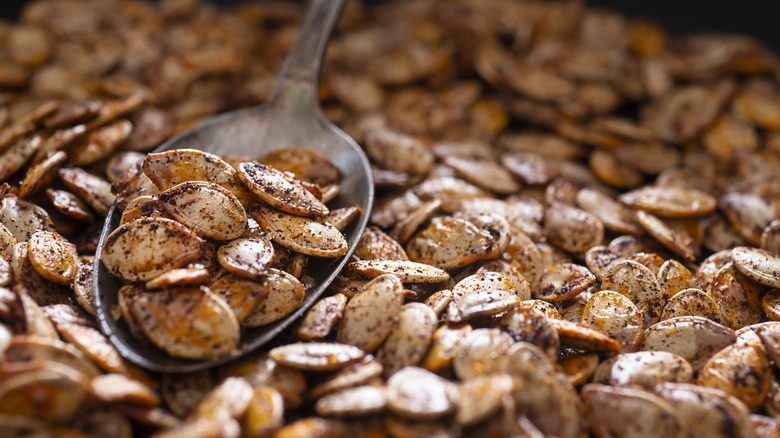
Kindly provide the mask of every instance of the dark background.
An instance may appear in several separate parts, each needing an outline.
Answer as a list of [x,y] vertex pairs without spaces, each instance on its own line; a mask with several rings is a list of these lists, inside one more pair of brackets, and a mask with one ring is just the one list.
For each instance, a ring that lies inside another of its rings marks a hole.
[[[780,53],[780,1],[774,0],[639,0],[589,0],[587,4],[606,6],[617,9],[631,16],[651,17],[675,34],[704,31],[718,31],[744,33],[757,38]],[[0,0],[0,17],[9,20],[16,20],[21,9],[27,1],[21,0]],[[210,0],[215,3],[228,4],[252,0]],[[376,3],[376,0],[364,0],[367,4]]]

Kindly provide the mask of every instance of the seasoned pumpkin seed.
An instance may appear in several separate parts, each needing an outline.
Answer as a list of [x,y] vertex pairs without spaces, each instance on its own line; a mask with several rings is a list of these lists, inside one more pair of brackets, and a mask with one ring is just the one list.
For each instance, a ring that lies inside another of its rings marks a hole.
[[696,316],[682,316],[668,319],[660,322],[645,330],[640,350],[667,351],[678,355],[686,359],[696,371],[700,370],[713,355],[732,344],[736,341],[736,334],[730,329],[711,320]]
[[250,209],[250,213],[272,240],[289,249],[308,255],[333,258],[342,256],[347,252],[348,248],[346,240],[342,233],[330,224],[303,217],[291,215],[269,209],[257,204]]
[[401,283],[395,275],[386,274],[378,277],[368,283],[362,291],[348,302],[338,330],[337,337],[338,342],[350,345],[354,345],[368,352],[374,351],[390,333],[395,318],[402,308],[403,302],[403,293]]
[[450,382],[426,370],[415,367],[406,367],[389,378],[387,384],[387,405],[390,410],[402,416],[418,419],[431,419],[440,417],[449,413],[455,409],[457,404],[457,388]]
[[329,394],[319,399],[315,405],[315,410],[319,415],[326,416],[357,416],[373,414],[383,411],[387,404],[386,392],[384,388],[366,385],[346,389]]
[[377,360],[383,365],[383,372],[385,376],[390,376],[399,370],[407,366],[416,366],[421,362],[431,343],[433,334],[437,325],[437,317],[431,308],[421,303],[409,303],[402,306],[389,334],[377,352]]
[[193,359],[217,357],[229,353],[237,346],[239,339],[239,322],[225,301],[213,294],[205,288],[189,287],[191,288],[168,289],[157,292],[142,292],[130,298],[129,309],[151,342],[173,356]]
[[328,208],[298,182],[289,180],[284,173],[269,166],[254,162],[246,162],[239,165],[237,172],[238,178],[250,192],[266,203],[289,214],[317,218],[324,218],[329,212]]
[[[267,293],[251,311],[245,318],[240,321],[243,326],[250,327],[255,327],[264,325],[278,320],[289,314],[299,306],[305,297],[305,288],[303,284],[290,274],[286,272],[272,268],[270,268],[262,285],[267,289]],[[253,295],[258,292],[252,292]]]
[[239,200],[231,192],[216,184],[202,181],[189,181],[177,185],[163,191],[158,197],[160,206],[175,219],[188,227],[195,232],[216,240],[230,240],[240,237],[246,229],[247,215]]
[[430,225],[413,236],[406,246],[406,250],[411,260],[445,269],[452,269],[464,266],[486,256],[492,244],[492,238],[489,233],[481,230],[471,223],[465,220],[452,217],[441,217],[431,221]]
[[102,261],[110,272],[120,278],[131,281],[149,281],[170,269],[180,267],[199,258],[204,250],[204,242],[185,226],[171,219],[159,218],[140,218],[121,226],[112,232],[105,240],[102,253]]
[[637,350],[643,334],[643,316],[639,309],[625,296],[616,292],[605,290],[592,295],[583,309],[582,320],[590,327],[607,335],[621,344],[621,352],[631,352]]
[[76,273],[78,260],[75,246],[69,242],[63,237],[57,233],[46,231],[38,231],[29,238],[27,250],[29,260],[32,266],[42,277],[60,284],[70,284]]
[[780,258],[765,250],[757,248],[743,247],[736,247],[731,250],[731,257],[736,268],[748,277],[762,284],[772,287],[780,287]]
[[270,267],[274,254],[274,249],[270,241],[265,237],[255,234],[249,235],[233,240],[219,247],[217,251],[217,259],[220,265],[226,270],[234,274],[250,279],[259,280],[266,276]]

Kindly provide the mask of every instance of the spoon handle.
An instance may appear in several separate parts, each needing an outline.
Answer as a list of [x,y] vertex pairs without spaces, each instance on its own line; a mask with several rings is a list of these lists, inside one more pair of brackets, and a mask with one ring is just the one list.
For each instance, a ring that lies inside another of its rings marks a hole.
[[[332,29],[339,16],[345,0],[309,0],[300,26],[295,39],[288,54],[276,85],[271,100],[279,99],[283,101],[287,100],[289,94],[295,94],[298,102],[302,94],[308,94],[308,100],[312,100],[313,107],[319,108],[318,89],[318,79],[320,67],[325,47]],[[285,102],[277,102],[283,106]]]

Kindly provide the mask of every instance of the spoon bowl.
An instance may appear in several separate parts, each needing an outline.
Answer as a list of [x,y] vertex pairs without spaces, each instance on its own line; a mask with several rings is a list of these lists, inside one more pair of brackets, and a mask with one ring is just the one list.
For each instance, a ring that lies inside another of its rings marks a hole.
[[339,168],[341,175],[339,195],[328,204],[334,208],[359,205],[362,215],[344,231],[350,249],[344,256],[332,259],[311,258],[306,272],[314,279],[311,287],[307,287],[304,300],[297,309],[282,319],[262,327],[242,329],[240,345],[233,353],[215,359],[191,360],[173,357],[148,342],[142,342],[132,336],[126,324],[113,318],[111,310],[117,307],[118,290],[122,285],[119,279],[112,276],[100,261],[104,239],[119,225],[120,213],[114,204],[108,213],[96,252],[93,276],[97,314],[101,330],[124,357],[143,368],[159,372],[189,372],[216,366],[241,356],[269,342],[305,312],[324,291],[347,262],[366,225],[373,202],[373,180],[367,158],[355,141],[324,118],[319,105],[318,92],[318,76],[320,64],[328,38],[345,0],[310,0],[297,35],[288,55],[273,93],[265,103],[257,107],[222,114],[211,118],[165,142],[152,152],[183,148],[197,149],[221,156],[240,155],[255,157],[274,150],[291,147],[303,147],[315,150],[327,157]]

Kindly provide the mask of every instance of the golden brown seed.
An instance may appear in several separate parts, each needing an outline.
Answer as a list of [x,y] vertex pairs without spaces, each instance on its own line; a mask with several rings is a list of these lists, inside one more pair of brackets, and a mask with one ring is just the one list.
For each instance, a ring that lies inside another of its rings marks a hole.
[[389,261],[379,260],[364,260],[349,263],[347,268],[367,277],[372,278],[387,274],[392,274],[399,278],[402,282],[411,283],[437,283],[445,281],[450,278],[449,274],[444,270],[426,264],[409,261],[397,261],[393,260]]
[[267,278],[263,277],[263,281],[259,282],[254,281],[230,274],[226,274],[218,279],[207,284],[210,291],[224,300],[234,313],[239,322],[243,322],[266,297],[270,291]]
[[11,264],[3,258],[0,258],[0,287],[9,286],[13,278],[13,272]]
[[359,361],[365,356],[365,352],[359,348],[353,346],[336,343],[320,342],[301,342],[284,345],[270,350],[269,354],[271,358],[282,364],[299,369],[313,371],[334,371],[339,370]]
[[[51,424],[59,424],[69,422],[74,420],[86,398],[87,388],[87,378],[78,372],[66,366],[53,363],[45,365],[40,365],[25,372],[5,376],[0,383],[0,412],[38,419]],[[40,394],[47,394],[43,398]]]
[[769,390],[770,382],[770,377],[772,370],[770,361],[762,347],[758,347],[751,345],[735,344],[725,348],[717,353],[704,365],[699,374],[697,381],[699,385],[723,390],[740,400],[752,410],[758,408],[764,401]]
[[239,201],[233,193],[214,183],[199,181],[191,181],[176,185],[164,191],[158,196],[159,206],[175,219],[188,227],[195,232],[216,240],[230,240],[240,237],[246,229],[247,215]]
[[499,194],[510,194],[517,193],[521,187],[508,170],[503,166],[492,161],[478,160],[450,156],[443,159],[443,163],[453,169],[458,176],[486,190]]
[[780,287],[780,258],[764,249],[745,247],[736,247],[731,250],[731,257],[736,268],[748,277],[762,284],[772,287]]
[[583,310],[582,319],[590,327],[607,335],[620,343],[622,352],[631,352],[637,350],[642,337],[643,329],[643,317],[639,309],[625,296],[616,292],[606,290],[594,294],[587,302]]
[[432,344],[421,366],[426,369],[433,372],[437,372],[451,365],[454,357],[459,351],[458,344],[463,337],[473,329],[471,325],[466,324],[452,325],[442,325],[434,332]]
[[56,209],[67,216],[83,222],[91,222],[96,218],[90,210],[88,206],[80,199],[71,193],[63,190],[55,190],[48,188],[45,192],[48,199]]
[[282,426],[284,421],[283,416],[284,412],[283,399],[280,393],[272,388],[268,387],[253,388],[253,395],[246,410],[242,423],[243,430],[251,436],[266,436],[272,434]]
[[758,194],[748,193],[731,192],[726,194],[719,199],[719,206],[723,210],[732,226],[749,242],[754,245],[758,245],[764,228],[776,217],[777,209],[772,201]]
[[531,298],[531,291],[528,283],[518,269],[503,260],[492,260],[483,264],[477,271],[477,273],[488,272],[494,272],[502,274],[511,280],[515,288],[515,292],[520,300],[527,300]]
[[580,324],[574,323],[561,319],[549,318],[550,322],[557,330],[562,344],[574,348],[590,351],[618,352],[621,348],[621,344],[615,340],[605,335],[598,331],[585,327]]
[[90,378],[98,376],[102,373],[93,362],[80,350],[71,344],[56,339],[37,336],[17,335],[7,341],[7,346],[4,350],[3,359],[6,363],[13,362],[21,362],[38,360],[53,361],[69,367]]
[[676,260],[672,259],[665,261],[658,272],[659,283],[666,296],[673,297],[678,293],[684,290],[698,287],[694,279],[693,275],[683,264]]
[[459,393],[458,408],[454,419],[456,423],[464,427],[468,427],[478,423],[500,409],[502,398],[510,393],[513,387],[513,381],[510,375],[503,373],[494,373],[489,375],[479,376],[463,381],[459,386]]
[[686,419],[691,431],[691,436],[725,437],[729,436],[742,437],[752,437],[756,432],[750,420],[750,411],[739,400],[720,390],[684,383],[664,383],[654,387],[654,392],[672,405],[678,413]]
[[567,376],[569,381],[573,386],[578,387],[591,380],[595,373],[599,365],[599,357],[597,353],[588,353],[586,354],[575,354],[561,359],[558,364]]
[[780,253],[780,220],[772,220],[764,229],[761,236],[760,243],[761,248],[775,254]]
[[19,188],[19,197],[23,199],[28,199],[50,185],[57,174],[58,170],[67,157],[64,151],[58,151],[45,159],[28,170],[26,175]]
[[585,254],[585,263],[590,272],[593,273],[598,281],[602,281],[605,273],[611,263],[624,259],[624,256],[609,248],[604,246],[596,246],[590,248]]
[[660,319],[660,314],[666,299],[655,276],[648,268],[634,261],[627,260],[614,263],[608,269],[602,282],[602,289],[618,292],[624,295],[642,311],[645,327],[649,327]]
[[559,357],[560,347],[560,338],[557,330],[542,311],[533,308],[525,307],[523,308],[517,308],[509,312],[501,319],[501,323],[514,340],[521,342],[527,342],[535,345],[540,349],[549,357],[551,361],[557,361]]
[[738,329],[747,325],[758,323],[763,319],[763,312],[761,306],[761,296],[764,288],[750,279],[737,270],[732,263],[717,270],[706,290],[719,306],[720,312],[720,317],[724,324],[734,329]]
[[595,283],[596,279],[594,275],[584,267],[576,264],[566,263],[567,264],[549,266],[546,270],[540,281],[539,287],[534,295],[536,298],[552,302],[560,302],[568,300],[572,298],[591,287]]
[[734,262],[731,258],[731,250],[723,250],[713,254],[704,260],[700,265],[695,274],[696,283],[704,286],[708,285],[718,270],[728,264]]
[[648,186],[621,195],[617,198],[623,204],[643,210],[655,215],[666,217],[692,217],[701,216],[713,212],[717,207],[717,200],[706,193],[693,189],[687,189],[680,187],[670,187]]
[[639,438],[663,436],[672,436],[679,437],[688,436],[688,428],[687,423],[677,412],[673,406],[659,397],[644,391],[632,388],[619,388],[594,384],[586,386],[583,390],[583,397],[588,407],[589,419],[597,436],[601,437],[620,436],[626,436],[630,435]]
[[589,161],[590,169],[599,180],[613,187],[622,188],[630,188],[641,184],[644,179],[642,173],[632,167],[624,165],[611,153],[604,150],[595,150],[590,154]]
[[239,179],[247,189],[261,200],[278,209],[290,214],[315,218],[324,218],[329,212],[328,208],[312,194],[299,182],[289,179],[284,173],[269,166],[254,162],[246,162],[239,165],[237,173]]
[[683,383],[693,382],[693,370],[690,364],[682,357],[665,351],[642,351],[619,355],[611,368],[610,379],[610,384],[616,386],[639,386],[649,390],[658,384],[666,382]]
[[581,401],[566,377],[555,369],[554,365],[539,348],[524,342],[518,342],[511,346],[506,355],[505,366],[502,370],[511,376],[514,381],[512,399],[518,413],[534,419],[534,424],[546,434],[553,436],[575,437],[579,434],[582,408]]
[[28,242],[28,257],[32,266],[42,277],[60,284],[69,284],[76,273],[78,257],[75,246],[69,242],[60,234],[46,231],[39,231],[32,235]]
[[156,390],[157,382],[147,372],[137,367],[122,357],[110,342],[101,332],[94,328],[78,324],[66,322],[62,322],[57,324],[57,330],[65,341],[74,345],[82,351],[102,369],[110,373],[119,373],[140,381]]
[[191,414],[190,418],[216,419],[222,421],[235,418],[242,416],[248,407],[253,395],[252,387],[248,381],[241,377],[227,377],[202,398],[194,408]]
[[407,366],[416,366],[421,362],[431,343],[433,333],[436,329],[438,321],[436,315],[430,307],[420,303],[407,303],[400,309],[389,335],[377,352],[377,359],[383,366],[384,376],[390,376],[399,370]]
[[322,298],[309,309],[296,330],[296,334],[299,339],[308,341],[319,340],[323,339],[333,330],[340,320],[342,316],[348,299],[346,295],[339,293],[329,297]]
[[389,129],[373,129],[366,134],[365,146],[367,155],[382,167],[388,169],[411,174],[426,174],[432,166],[434,157],[430,149],[417,139]]
[[664,320],[680,316],[697,316],[716,321],[720,320],[719,306],[711,296],[699,289],[691,288],[679,292],[667,301],[662,311],[660,320]]
[[209,279],[209,271],[205,268],[182,268],[170,270],[146,282],[145,287],[150,290],[175,286],[195,285],[207,283]]
[[178,184],[189,181],[208,181],[219,185],[231,191],[246,208],[254,201],[254,197],[239,183],[235,169],[215,155],[192,149],[179,149],[146,155],[143,164],[143,173],[161,190],[165,190]]
[[315,405],[315,410],[318,415],[344,417],[369,415],[370,414],[375,414],[384,410],[387,404],[386,392],[384,388],[366,385],[344,389],[327,395],[319,399]]
[[511,237],[510,241],[505,253],[501,257],[518,270],[527,281],[532,290],[538,286],[538,283],[544,271],[543,261],[541,253],[532,240],[527,235],[522,232],[515,230]]
[[113,274],[120,278],[131,281],[147,281],[160,275],[170,269],[180,267],[200,257],[204,250],[204,242],[183,225],[173,220],[161,218],[140,218],[121,226],[112,232],[106,239],[103,247],[102,260],[107,269]]
[[89,392],[93,397],[101,402],[108,404],[116,404],[120,403],[125,404],[147,407],[154,407],[159,405],[160,401],[159,397],[152,389],[138,381],[127,377],[121,374],[106,374],[91,379],[89,386]]
[[769,318],[776,321],[780,320],[780,290],[776,289],[772,289],[767,291],[762,298],[762,308],[766,314]]
[[270,267],[266,279],[261,285],[269,289],[266,296],[258,303],[247,317],[241,321],[242,325],[248,327],[255,327],[271,323],[286,316],[298,308],[305,296],[305,288],[303,284],[287,272],[279,270]]
[[604,235],[604,227],[601,221],[595,216],[580,209],[560,203],[555,203],[547,207],[544,217],[545,229],[548,233],[551,241],[566,251],[577,253],[584,252],[591,247],[600,244]]
[[91,174],[79,168],[61,168],[59,171],[59,177],[68,188],[72,192],[81,198],[88,204],[99,214],[106,215],[111,206],[117,197],[111,192],[111,185],[107,181],[100,177]]
[[338,231],[343,231],[355,220],[359,217],[362,212],[359,206],[355,205],[354,206],[331,210],[329,214],[324,218],[325,222],[329,223],[335,227]]
[[216,385],[216,379],[208,370],[185,373],[166,373],[161,376],[160,391],[166,406],[178,417],[186,417],[204,396],[212,390]]
[[257,204],[249,211],[272,240],[287,248],[307,255],[332,258],[344,255],[349,250],[344,235],[331,225],[324,222],[319,222],[308,218],[291,215],[268,209]]
[[331,376],[322,383],[311,390],[310,395],[310,399],[317,399],[327,394],[351,387],[367,384],[381,376],[382,372],[382,365],[377,362],[372,356],[367,355],[361,361],[347,367]]
[[190,287],[190,288],[169,289],[157,292],[143,292],[131,297],[129,304],[130,310],[149,340],[172,356],[193,359],[200,359],[218,357],[228,353],[238,345],[240,333],[238,320],[224,300],[213,294],[205,288]]
[[403,247],[396,241],[382,231],[377,227],[371,226],[366,228],[355,249],[354,254],[362,260],[409,260]]
[[558,167],[552,160],[546,160],[541,154],[530,152],[509,152],[501,155],[501,163],[516,177],[528,184],[544,184],[548,183],[558,175]]
[[405,244],[420,227],[422,225],[433,218],[441,206],[441,199],[434,199],[424,203],[405,217],[402,218],[395,224],[390,232],[390,237],[394,239],[401,244]]
[[311,149],[301,148],[286,148],[270,152],[258,158],[258,162],[271,166],[283,172],[291,172],[298,178],[318,185],[322,187],[333,184],[337,184],[339,180],[339,170],[330,160],[318,152]]
[[85,141],[74,148],[72,152],[74,157],[72,161],[77,166],[86,166],[92,164],[109,156],[125,141],[133,129],[133,125],[129,120],[123,119],[98,129],[89,134]]
[[485,256],[492,243],[492,237],[468,221],[451,217],[442,217],[432,220],[430,225],[413,236],[406,246],[406,250],[411,260],[435,266],[444,269],[452,269],[464,266]]
[[576,202],[578,206],[587,212],[592,214],[599,218],[607,229],[620,233],[639,235],[643,232],[638,224],[632,211],[619,203],[608,195],[602,192],[588,188],[584,188],[579,190],[576,196]]
[[414,187],[410,193],[414,194],[418,201],[428,201],[434,199],[439,199],[442,201],[441,210],[449,213],[457,211],[462,203],[472,200],[482,198],[490,198],[490,193],[461,179],[450,176],[442,176],[427,179]]
[[695,260],[697,252],[693,236],[686,232],[680,232],[671,227],[669,223],[665,222],[657,217],[644,211],[637,211],[636,215],[639,222],[648,233],[667,248],[676,254],[690,261]]
[[[26,242],[36,231],[54,231],[54,225],[48,213],[42,208],[36,205],[20,199],[15,196],[4,196],[0,202],[0,221],[15,240],[21,242]],[[7,249],[9,240],[8,233],[0,232],[2,236],[0,241],[4,241]]]
[[453,360],[453,368],[457,377],[462,380],[497,371],[503,370],[507,359],[506,353],[514,342],[510,335],[498,329],[479,328],[469,332],[461,339],[457,347],[458,351]]
[[218,248],[217,255],[217,259],[220,265],[228,271],[234,274],[250,279],[258,280],[263,278],[267,273],[272,261],[274,254],[274,248],[270,241],[265,237],[255,234],[248,235],[231,241]]
[[714,354],[735,342],[736,338],[734,331],[711,320],[696,316],[681,316],[662,321],[645,330],[640,350],[661,351],[667,351],[678,355],[686,359],[697,372]]
[[21,169],[24,165],[39,149],[42,145],[42,140],[41,136],[37,135],[28,138],[24,138],[18,141],[0,156],[0,182],[5,180]]
[[406,367],[392,376],[387,383],[387,405],[390,410],[402,416],[418,419],[431,419],[438,418],[454,410],[456,406],[457,396],[457,388],[450,382],[426,370],[415,367]]
[[357,346],[367,352],[373,352],[390,333],[395,318],[403,304],[403,292],[401,283],[396,276],[387,274],[378,277],[367,284],[364,290],[350,300],[347,305],[338,330],[337,337],[338,342]]

